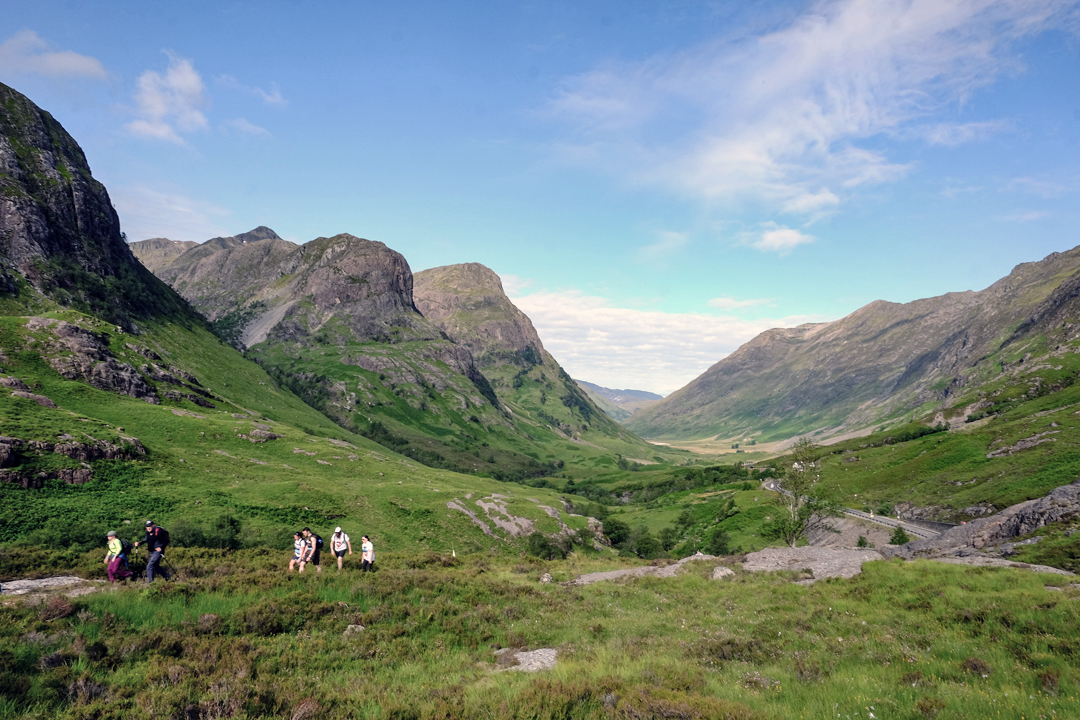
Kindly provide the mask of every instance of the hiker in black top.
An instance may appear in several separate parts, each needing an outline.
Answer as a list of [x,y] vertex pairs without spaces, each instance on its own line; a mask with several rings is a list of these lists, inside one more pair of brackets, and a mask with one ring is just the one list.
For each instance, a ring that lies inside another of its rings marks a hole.
[[314,533],[306,526],[302,532],[303,536],[307,539],[311,547],[311,555],[307,563],[315,566],[318,573],[321,573],[321,553],[322,539],[318,535]]
[[[142,542],[146,544],[150,553],[146,569],[147,582],[152,584],[155,574],[161,574],[166,580],[170,579],[170,575],[166,569],[158,566],[169,543],[169,535],[167,531],[155,525],[152,520],[146,520],[146,535]],[[140,543],[136,542],[134,547],[138,547]]]

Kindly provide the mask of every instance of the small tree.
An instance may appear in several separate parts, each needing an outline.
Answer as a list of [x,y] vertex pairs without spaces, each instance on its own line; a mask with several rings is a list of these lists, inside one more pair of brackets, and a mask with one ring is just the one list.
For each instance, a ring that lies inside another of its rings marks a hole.
[[730,537],[728,533],[717,526],[713,531],[706,546],[707,553],[711,555],[726,555],[730,554]]
[[910,538],[902,526],[898,525],[895,530],[890,539],[890,544],[895,545],[902,545],[910,542]]
[[769,539],[782,540],[791,547],[796,547],[798,540],[817,530],[837,532],[830,523],[831,518],[843,516],[842,510],[837,504],[824,500],[816,495],[819,476],[817,463],[816,446],[806,437],[799,439],[793,447],[790,461],[781,468],[777,482],[779,489],[775,502],[778,510],[773,520],[763,525],[762,534]]
[[658,536],[659,543],[664,551],[669,551],[675,546],[678,541],[678,534],[674,527],[666,527],[661,530]]

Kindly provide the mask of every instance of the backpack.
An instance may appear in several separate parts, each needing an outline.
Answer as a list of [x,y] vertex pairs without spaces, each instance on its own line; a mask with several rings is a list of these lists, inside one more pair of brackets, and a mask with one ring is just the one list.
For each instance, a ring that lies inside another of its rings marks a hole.
[[133,551],[133,545],[130,541],[123,539],[120,540],[122,549],[121,554],[126,556]]
[[323,547],[323,539],[318,535],[312,532],[312,535],[315,541],[315,545],[316,549],[321,550]]
[[166,549],[170,541],[170,536],[167,530],[159,526],[156,528],[156,532],[154,536],[157,542],[156,544],[160,545],[163,551]]

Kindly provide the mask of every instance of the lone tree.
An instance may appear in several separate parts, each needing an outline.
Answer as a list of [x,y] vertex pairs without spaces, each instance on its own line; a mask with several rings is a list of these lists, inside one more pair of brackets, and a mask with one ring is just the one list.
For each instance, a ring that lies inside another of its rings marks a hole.
[[829,522],[831,518],[842,517],[842,509],[835,503],[824,500],[816,495],[820,469],[817,464],[817,447],[806,437],[798,439],[792,450],[790,462],[781,469],[776,484],[780,488],[775,501],[778,511],[773,519],[764,525],[762,533],[767,539],[782,540],[794,549],[800,539],[808,536],[811,532],[821,530],[837,532]]

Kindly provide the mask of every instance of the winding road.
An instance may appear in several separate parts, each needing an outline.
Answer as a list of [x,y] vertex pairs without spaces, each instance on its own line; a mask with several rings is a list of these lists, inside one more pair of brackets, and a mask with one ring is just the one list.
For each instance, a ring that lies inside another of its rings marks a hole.
[[[940,532],[911,524],[903,521],[850,508],[843,508],[845,514],[871,522],[891,527],[901,527],[910,535],[920,538],[927,539],[939,536]],[[791,493],[783,490],[772,479],[763,483],[763,487],[774,492],[790,495]]]

